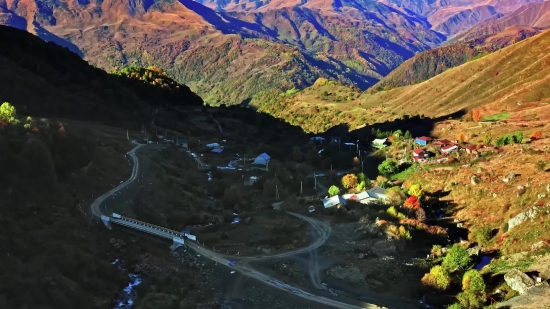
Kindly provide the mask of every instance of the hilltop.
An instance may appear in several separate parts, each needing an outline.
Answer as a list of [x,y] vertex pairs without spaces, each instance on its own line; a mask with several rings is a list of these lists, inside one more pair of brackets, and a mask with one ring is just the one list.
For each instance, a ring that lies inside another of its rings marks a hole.
[[540,1],[542,2],[528,3],[523,5],[516,9],[501,16],[495,16],[484,21],[458,34],[449,41],[467,41],[481,36],[492,35],[503,31],[512,26],[524,26],[542,29],[550,27],[550,18],[548,14],[550,11],[550,2],[546,1]]
[[[32,35],[20,30],[0,25],[0,41],[3,47],[0,48],[0,102],[9,101],[22,112],[29,115],[68,117],[75,119],[92,120],[100,120],[106,123],[123,123],[129,121],[134,124],[138,123],[148,116],[151,106],[165,106],[167,100],[186,106],[202,106],[202,99],[193,93],[187,86],[171,83],[175,87],[162,89],[153,85],[148,85],[139,80],[134,80],[107,73],[90,65],[76,54],[53,43],[47,43]],[[36,57],[36,53],[41,54],[40,58]]]
[[420,53],[409,59],[387,75],[371,88],[373,91],[387,90],[393,88],[415,84],[426,80],[454,67],[461,65],[467,62],[487,55],[500,49],[540,33],[540,30],[531,27],[523,26],[511,26],[498,33],[476,38],[469,41],[428,50]]
[[533,119],[544,122],[547,116],[545,112],[550,95],[547,84],[550,59],[545,50],[550,42],[550,32],[546,31],[540,34],[444,72],[422,83],[374,93],[370,91],[363,92],[332,81],[320,80],[312,86],[301,91],[290,91],[286,93],[271,91],[257,96],[250,102],[260,110],[293,124],[302,126],[306,130],[312,132],[321,132],[333,125],[347,123],[354,129],[369,124],[415,115],[431,117],[447,115],[460,110],[482,109],[485,115],[509,111],[510,117],[520,121],[536,114]]

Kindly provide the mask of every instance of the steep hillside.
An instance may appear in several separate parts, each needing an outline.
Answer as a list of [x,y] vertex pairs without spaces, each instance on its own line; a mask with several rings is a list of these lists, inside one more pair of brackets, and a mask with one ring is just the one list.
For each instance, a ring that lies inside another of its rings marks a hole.
[[457,35],[452,41],[466,41],[481,36],[492,35],[501,32],[511,26],[526,26],[538,28],[545,28],[550,27],[550,1],[546,1],[541,3],[532,3],[526,4],[514,11],[499,17],[494,17],[467,30]]
[[482,37],[466,42],[432,49],[418,54],[406,61],[381,80],[370,89],[377,91],[419,83],[437,75],[449,69],[483,56],[537,34],[541,31],[534,28],[522,26],[513,26],[495,34]]
[[445,37],[429,29],[429,25],[420,19],[377,2],[362,5],[345,3],[338,7],[327,7],[313,1],[310,5],[291,7],[285,6],[280,9],[254,13],[218,12],[191,0],[142,2],[132,4],[118,0],[95,3],[28,0],[14,2],[1,0],[3,22],[65,45],[95,65],[110,71],[117,67],[132,65],[143,67],[153,65],[163,68],[178,81],[188,85],[210,104],[237,104],[266,88],[300,88],[310,85],[319,77],[335,79],[365,89],[415,53],[440,44]]
[[[32,35],[20,30],[0,25],[0,102],[9,101],[25,114],[46,116],[50,115],[115,123],[126,121],[139,122],[144,115],[148,117],[150,105],[165,106],[167,101],[189,106],[201,106],[203,101],[184,85],[177,85],[177,89],[169,89],[145,84],[141,81],[109,74],[88,64],[77,55],[52,43],[47,43]],[[40,59],[35,55],[40,54]]]
[[540,105],[541,111],[537,119],[546,119],[546,113],[541,110],[546,110],[550,92],[548,76],[550,68],[550,54],[546,51],[550,45],[550,32],[546,31],[540,34],[476,60],[446,71],[424,82],[418,84],[375,93],[369,92],[361,92],[334,82],[320,81],[313,86],[297,93],[265,93],[252,100],[251,104],[260,110],[300,126],[309,131],[320,132],[335,124],[348,122],[354,129],[366,124],[418,114],[429,116],[443,116],[462,109],[469,109],[485,106],[489,111],[508,112],[512,113],[530,106],[536,107]]

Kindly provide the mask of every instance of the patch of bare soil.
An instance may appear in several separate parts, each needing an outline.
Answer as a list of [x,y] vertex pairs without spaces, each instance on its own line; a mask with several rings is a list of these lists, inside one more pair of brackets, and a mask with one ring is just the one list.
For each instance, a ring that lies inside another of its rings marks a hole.
[[324,249],[323,256],[330,258],[335,265],[324,272],[325,279],[328,283],[336,284],[335,286],[347,287],[356,292],[367,291],[416,299],[418,297],[417,290],[421,287],[420,280],[425,270],[420,267],[415,266],[410,252],[403,242],[390,240],[380,233],[358,230],[358,225],[354,223],[335,224],[332,229],[332,233]]
[[306,222],[283,212],[270,209],[261,209],[254,212],[246,212],[238,214],[242,218],[240,222],[235,224],[227,223],[218,224],[196,228],[193,231],[200,243],[213,248],[217,251],[233,255],[246,256],[272,254],[291,250],[298,247],[304,246],[309,242],[311,238],[309,234],[310,225]]

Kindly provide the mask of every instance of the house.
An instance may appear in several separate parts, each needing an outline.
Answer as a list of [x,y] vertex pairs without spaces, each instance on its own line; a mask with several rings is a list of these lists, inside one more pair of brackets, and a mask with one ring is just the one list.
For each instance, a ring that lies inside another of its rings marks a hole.
[[458,145],[449,145],[441,148],[441,153],[447,155],[452,152],[458,149]]
[[206,147],[211,148],[220,148],[220,145],[217,143],[209,143],[211,144],[207,144]]
[[372,146],[379,149],[390,145],[388,138],[384,138],[382,139],[374,139],[372,143]]
[[420,145],[426,146],[428,143],[432,141],[433,140],[429,137],[423,136],[415,139],[415,143],[419,144]]
[[341,205],[346,205],[346,200],[342,197],[337,195],[326,199],[323,199],[322,202],[325,208],[328,208]]
[[414,161],[423,160],[429,157],[430,156],[429,152],[427,152],[423,149],[422,148],[418,148],[413,151],[413,159]]
[[270,156],[266,153],[263,153],[254,159],[253,164],[257,164],[266,165],[268,164],[270,160]]
[[380,199],[385,200],[386,198],[386,189],[376,186],[375,186],[370,189],[366,191],[370,198]]
[[464,148],[468,154],[479,154],[478,149],[476,145],[469,145],[465,147]]
[[311,137],[310,139],[310,143],[316,143],[314,142],[323,143],[325,142],[325,138],[318,136],[314,137]]
[[211,150],[211,152],[216,153],[221,153],[223,150],[223,148],[215,148]]
[[355,194],[346,194],[342,196],[345,200],[350,200],[358,202],[364,204],[375,202],[379,199],[377,198],[372,196],[366,191],[363,192]]
[[433,143],[434,146],[440,146],[442,147],[447,146],[455,144],[454,143],[446,139],[441,139],[443,140],[438,140]]
[[177,137],[176,140],[176,145],[184,148],[188,148],[188,140],[185,138],[181,137]]

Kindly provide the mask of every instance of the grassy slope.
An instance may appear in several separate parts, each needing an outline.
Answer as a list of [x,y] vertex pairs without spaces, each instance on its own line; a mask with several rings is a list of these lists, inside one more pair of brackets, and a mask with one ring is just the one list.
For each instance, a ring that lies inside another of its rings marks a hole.
[[481,57],[505,47],[540,33],[537,29],[526,27],[508,27],[510,28],[493,35],[487,35],[471,40],[429,50],[418,54],[406,61],[371,88],[376,91],[415,84],[424,81],[445,71]]
[[485,106],[485,113],[499,112],[516,110],[520,101],[525,109],[527,103],[546,103],[550,97],[550,88],[548,88],[548,75],[550,71],[550,56],[547,52],[547,47],[550,43],[550,32],[544,32],[538,35],[498,51],[492,54],[447,71],[422,83],[372,94],[367,92],[350,96],[355,90],[333,82],[320,82],[311,87],[292,95],[284,95],[256,96],[251,103],[261,111],[268,112],[293,124],[301,125],[307,131],[318,132],[338,123],[350,123],[353,129],[366,124],[399,118],[405,115],[423,114],[427,116],[442,116],[463,109],[470,109]]

